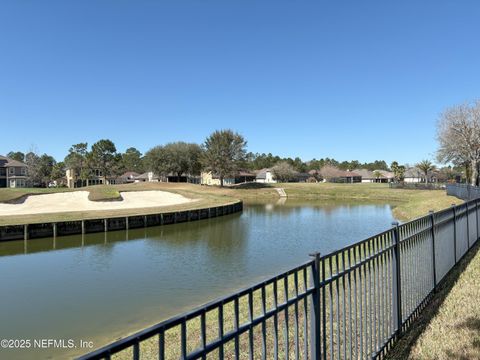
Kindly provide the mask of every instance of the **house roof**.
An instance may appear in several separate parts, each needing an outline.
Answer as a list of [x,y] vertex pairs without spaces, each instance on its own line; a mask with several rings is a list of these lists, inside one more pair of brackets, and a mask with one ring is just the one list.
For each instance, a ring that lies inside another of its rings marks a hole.
[[393,172],[391,172],[383,170],[374,170],[379,172],[383,175],[382,176],[388,179],[393,179],[395,177]]
[[268,168],[264,168],[264,169],[259,170],[255,173],[257,174],[256,177],[258,179],[266,179],[266,174],[272,170]]
[[27,165],[25,163],[0,155],[0,163],[4,163],[3,166],[6,167],[27,167]]
[[416,167],[411,167],[406,170],[404,176],[406,178],[418,178],[422,177],[423,174],[421,170]]
[[256,176],[256,174],[252,172],[244,170],[240,170],[236,175],[237,176]]
[[122,178],[134,178],[139,176],[141,175],[137,173],[132,171],[128,171],[126,172],[119,177]]
[[[149,178],[149,176],[150,172],[146,172],[142,174],[135,177],[135,179],[143,180],[144,179],[148,180]],[[152,179],[157,179],[159,178],[156,174],[152,174]]]
[[367,169],[355,169],[354,172],[360,175],[364,179],[374,179],[376,178],[373,172]]
[[345,171],[332,166],[325,166],[320,170],[320,174],[324,177],[328,178],[328,177],[332,178],[339,177],[347,177],[345,178],[352,177],[361,177],[361,175],[353,171]]
[[385,178],[389,179],[394,178],[394,174],[391,172],[383,170],[377,170],[371,171],[367,169],[355,169],[354,172],[360,175],[364,179],[377,179],[376,173],[377,171],[380,175],[379,179],[380,178]]
[[[256,177],[256,174],[252,172],[244,170],[239,170],[233,175],[227,176],[224,178],[237,177]],[[219,179],[219,175],[215,173],[209,172],[206,173],[212,173],[212,178],[215,179]]]
[[[418,168],[416,167],[411,167],[406,170],[404,176],[406,178],[424,178],[425,176],[424,172]],[[432,170],[434,171],[428,171],[427,177],[438,176],[439,172],[436,170]]]

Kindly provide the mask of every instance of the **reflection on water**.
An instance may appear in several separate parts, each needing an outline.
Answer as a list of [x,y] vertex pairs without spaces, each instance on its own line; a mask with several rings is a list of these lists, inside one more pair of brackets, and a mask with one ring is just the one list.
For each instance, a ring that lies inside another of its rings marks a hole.
[[[296,203],[289,200],[284,203],[247,204],[243,213],[190,223],[124,231],[0,243],[0,279],[3,291],[0,300],[0,338],[41,338],[94,340],[95,347],[200,304],[308,260],[308,253],[314,251],[329,252],[388,228],[393,219],[389,205],[345,204],[318,202]],[[0,350],[0,358],[32,358],[32,352],[7,351]],[[62,351],[36,350],[35,358],[63,355]],[[69,351],[69,356],[79,352]]]

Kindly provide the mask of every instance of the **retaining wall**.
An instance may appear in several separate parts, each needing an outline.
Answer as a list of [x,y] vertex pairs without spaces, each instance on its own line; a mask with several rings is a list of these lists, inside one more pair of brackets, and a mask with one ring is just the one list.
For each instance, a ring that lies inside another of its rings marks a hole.
[[243,210],[243,202],[239,201],[232,204],[208,208],[154,214],[130,216],[117,217],[101,219],[93,219],[73,221],[42,223],[16,225],[0,226],[0,241],[15,240],[21,240],[69,235],[93,233],[132,229],[137,228],[166,225],[212,218],[239,212]]

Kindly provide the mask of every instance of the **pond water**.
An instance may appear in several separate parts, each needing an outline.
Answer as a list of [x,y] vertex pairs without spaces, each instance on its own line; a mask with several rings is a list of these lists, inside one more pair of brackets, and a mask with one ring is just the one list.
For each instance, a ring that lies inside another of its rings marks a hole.
[[[0,300],[0,339],[69,339],[93,341],[95,348],[181,312],[276,274],[308,260],[308,254],[314,251],[325,253],[335,250],[389,228],[393,219],[390,205],[312,202],[299,203],[288,201],[284,203],[265,203],[247,204],[242,213],[202,221],[159,227],[116,232],[0,243],[0,283],[2,288]],[[69,357],[87,352],[81,349],[51,349],[0,350],[0,358],[21,359]]]

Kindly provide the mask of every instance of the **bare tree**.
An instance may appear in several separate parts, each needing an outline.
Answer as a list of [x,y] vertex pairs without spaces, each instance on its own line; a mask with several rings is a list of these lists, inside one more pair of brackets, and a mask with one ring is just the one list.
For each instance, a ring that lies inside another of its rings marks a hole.
[[455,165],[469,167],[471,171],[469,180],[472,185],[478,185],[478,178],[480,162],[480,101],[477,101],[472,104],[467,103],[448,108],[445,112],[441,114],[437,127],[437,137],[439,144],[439,148],[437,152],[437,158],[440,162],[447,163],[451,162]]
[[291,181],[295,179],[296,173],[294,167],[287,162],[283,161],[278,163],[272,168],[272,170],[275,179],[280,182],[287,182]]

